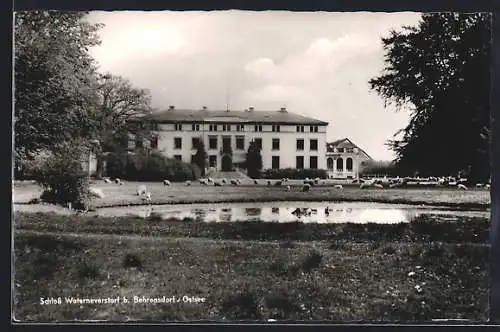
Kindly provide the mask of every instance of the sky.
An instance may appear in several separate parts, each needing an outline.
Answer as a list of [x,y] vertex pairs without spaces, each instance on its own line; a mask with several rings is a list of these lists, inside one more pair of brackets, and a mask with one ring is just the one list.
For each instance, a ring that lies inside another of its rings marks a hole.
[[398,130],[405,127],[409,119],[409,112],[384,108],[384,100],[369,88],[368,80],[381,74],[385,64],[381,38],[388,35],[391,30],[400,30],[402,26],[417,24],[421,14],[412,12],[388,13],[354,12],[350,13],[269,11],[259,12],[234,11],[178,12],[169,11],[149,12],[131,11],[109,12],[92,12],[88,18],[91,22],[105,24],[100,33],[101,45],[89,50],[98,63],[100,71],[124,76],[136,87],[148,89],[152,96],[152,106],[162,110],[173,104],[177,108],[198,109],[205,105],[210,109],[224,109],[243,110],[252,106],[257,110],[278,110],[285,106],[288,111],[328,122],[327,142],[347,137],[377,160],[393,160],[394,154],[384,145]]

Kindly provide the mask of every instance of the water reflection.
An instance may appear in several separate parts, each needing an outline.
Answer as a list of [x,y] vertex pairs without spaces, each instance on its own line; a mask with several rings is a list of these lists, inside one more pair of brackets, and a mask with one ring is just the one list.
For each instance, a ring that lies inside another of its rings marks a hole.
[[446,218],[450,220],[462,216],[477,216],[489,218],[489,211],[457,211],[407,205],[396,205],[376,203],[350,202],[341,203],[323,202],[277,202],[273,203],[231,203],[229,209],[227,204],[195,204],[152,206],[142,206],[98,209],[97,214],[107,216],[118,216],[130,214],[146,218],[153,216],[164,218],[175,218],[181,220],[187,218],[207,222],[255,221],[274,222],[334,223],[344,223],[348,222],[361,223],[392,223],[409,222],[418,216],[424,214],[438,215],[442,219]]

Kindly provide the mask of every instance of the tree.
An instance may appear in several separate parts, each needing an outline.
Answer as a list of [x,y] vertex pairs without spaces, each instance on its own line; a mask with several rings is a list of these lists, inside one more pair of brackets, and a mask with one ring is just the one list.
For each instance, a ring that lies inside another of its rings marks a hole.
[[260,150],[260,147],[254,142],[256,141],[251,141],[246,155],[246,165],[248,177],[249,176],[253,178],[257,178],[260,176],[260,172],[262,168],[262,158]]
[[91,116],[92,126],[92,137],[100,142],[101,148],[97,156],[98,164],[98,178],[101,174],[103,161],[102,152],[122,152],[129,133],[145,135],[148,136],[150,127],[147,122],[141,120],[142,115],[150,114],[152,110],[150,105],[151,101],[151,97],[148,90],[133,87],[131,83],[125,78],[107,73],[103,75],[99,75],[95,87],[97,95]]
[[94,61],[88,52],[89,48],[99,44],[97,32],[101,25],[93,25],[84,21],[85,12],[28,11],[16,13],[14,23],[14,67],[15,105],[14,122],[16,159],[30,157],[44,149],[53,149],[56,142],[66,141],[74,137],[82,137],[89,134],[90,128],[88,113],[91,109],[88,105],[92,103],[95,96],[93,87],[96,69]]
[[194,156],[194,158],[193,163],[199,167],[202,176],[205,176],[205,171],[208,155],[205,149],[204,144],[202,140],[199,140],[199,141],[196,147],[197,150]]
[[415,27],[404,27],[401,32],[392,31],[389,37],[382,39],[385,52],[385,60],[386,66],[382,75],[369,81],[370,87],[385,99],[385,103],[395,105],[398,111],[407,106],[411,111],[411,117],[408,125],[396,133],[392,139],[388,141],[388,146],[396,152],[396,163],[399,168],[410,173],[418,170],[421,175],[444,175],[455,174],[460,171],[467,171],[471,179],[486,180],[489,176],[489,114],[491,15],[481,13],[469,14],[449,13],[423,15],[419,25]]

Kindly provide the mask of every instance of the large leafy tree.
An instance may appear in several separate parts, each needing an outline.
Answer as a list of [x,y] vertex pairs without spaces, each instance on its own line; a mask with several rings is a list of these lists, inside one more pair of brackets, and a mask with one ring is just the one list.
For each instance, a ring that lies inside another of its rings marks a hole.
[[14,28],[14,65],[15,111],[14,115],[15,149],[17,157],[31,156],[41,150],[54,149],[55,143],[78,137],[88,136],[92,126],[89,115],[92,110],[89,106],[95,102],[95,77],[96,68],[93,60],[88,52],[89,48],[99,44],[98,33],[100,25],[90,24],[84,20],[85,12],[29,11],[15,13]]
[[408,172],[418,171],[422,174],[453,174],[464,171],[473,179],[487,179],[489,175],[489,116],[491,17],[487,14],[432,13],[423,15],[417,27],[404,27],[402,31],[392,31],[388,37],[382,39],[385,52],[385,68],[381,76],[371,79],[370,86],[384,98],[387,104],[395,105],[397,110],[410,109],[411,114],[409,124],[397,133],[387,144],[397,153],[396,161],[399,168]]
[[128,79],[107,73],[102,75],[98,75],[96,82],[95,91],[97,95],[89,121],[92,123],[92,131],[91,136],[99,142],[99,149],[96,150],[98,159],[98,174],[102,171],[103,152],[122,152],[128,141],[128,133],[132,134],[149,135],[149,126],[141,120],[141,116],[151,113],[151,97],[149,91],[144,89],[134,87]]
[[246,155],[246,161],[247,175],[253,178],[258,178],[260,174],[262,167],[262,160],[261,151],[259,147],[255,141],[251,141]]

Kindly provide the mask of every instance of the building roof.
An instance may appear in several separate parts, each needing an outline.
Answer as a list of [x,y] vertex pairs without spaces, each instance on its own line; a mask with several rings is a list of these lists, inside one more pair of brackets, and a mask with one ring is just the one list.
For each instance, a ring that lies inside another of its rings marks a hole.
[[360,148],[350,140],[347,138],[341,138],[343,139],[339,139],[332,142],[328,142],[326,143],[327,147],[327,152],[333,153],[335,148],[336,148],[342,145],[346,145],[358,148],[360,152],[362,152],[368,159],[372,159],[364,150]]
[[294,124],[317,125],[328,125],[328,122],[323,121],[308,117],[289,112],[284,109],[276,111],[244,110],[246,111],[228,110],[209,110],[205,109],[201,110],[179,109],[169,109],[146,115],[141,118],[161,123],[190,122],[204,123],[209,122],[252,123]]

